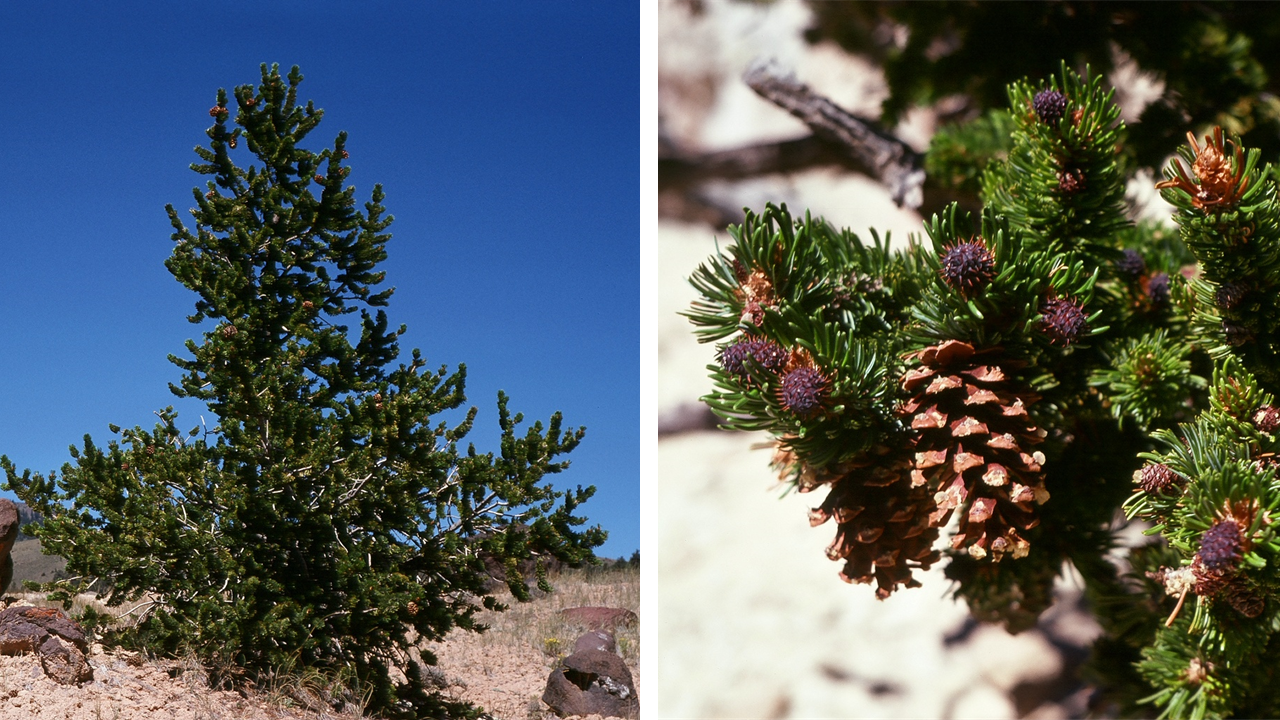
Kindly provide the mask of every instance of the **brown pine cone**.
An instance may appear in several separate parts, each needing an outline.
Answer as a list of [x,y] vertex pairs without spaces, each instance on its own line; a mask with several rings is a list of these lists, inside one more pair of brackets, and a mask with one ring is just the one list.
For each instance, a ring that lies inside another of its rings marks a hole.
[[915,356],[921,365],[905,374],[902,387],[915,395],[900,409],[917,436],[911,479],[912,487],[927,487],[938,506],[929,519],[933,527],[945,526],[954,510],[961,511],[959,530],[952,542],[953,549],[965,548],[972,557],[998,562],[1007,552],[1017,559],[1029,553],[1029,543],[1017,532],[1035,527],[1039,522],[1033,507],[1048,500],[1041,473],[1042,453],[1027,451],[1044,438],[1046,433],[1032,425],[1025,406],[1038,398],[1016,385],[998,364],[995,351],[977,352],[971,344],[953,340],[925,349]]
[[1224,569],[1212,569],[1205,567],[1198,556],[1191,566],[1195,582],[1194,591],[1199,596],[1225,602],[1238,612],[1248,618],[1257,618],[1265,610],[1266,599],[1257,586],[1234,568]]
[[1192,565],[1195,582],[1193,589],[1196,595],[1203,597],[1214,597],[1230,583],[1233,570],[1215,570],[1207,568],[1196,558]]
[[839,575],[848,583],[877,583],[876,596],[881,599],[887,598],[899,585],[916,588],[921,584],[911,576],[914,568],[927,569],[941,556],[932,546],[938,537],[938,529],[930,525],[929,518],[934,505],[925,488],[913,488],[910,484],[910,455],[902,453],[896,459],[880,458],[871,466],[855,468],[835,482],[823,505],[810,512],[810,523],[815,526],[834,518],[838,526],[835,540],[827,549],[828,558],[846,562]]
[[1222,598],[1238,612],[1248,618],[1255,618],[1262,614],[1265,607],[1265,598],[1249,583],[1242,577],[1237,574],[1222,590]]
[[941,555],[933,547],[939,532],[929,524],[929,514],[935,508],[927,489],[910,485],[910,447],[891,452],[881,447],[879,455],[871,454],[857,462],[846,463],[835,470],[814,470],[797,459],[794,453],[780,446],[773,463],[781,469],[785,477],[794,477],[801,491],[806,492],[824,484],[832,487],[822,505],[810,511],[810,525],[818,526],[834,518],[837,524],[836,537],[827,550],[829,559],[845,561],[839,576],[849,583],[877,583],[877,598],[885,599],[900,586],[917,587],[921,584],[913,578],[913,569],[927,570]]

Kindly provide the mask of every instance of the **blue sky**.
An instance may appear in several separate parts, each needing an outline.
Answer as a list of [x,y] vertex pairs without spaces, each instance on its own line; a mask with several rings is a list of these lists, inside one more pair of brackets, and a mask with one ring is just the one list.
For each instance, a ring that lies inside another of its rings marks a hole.
[[468,364],[468,400],[481,410],[470,439],[483,451],[497,447],[496,393],[503,388],[530,421],[561,409],[569,426],[586,425],[588,434],[557,486],[596,485],[584,514],[611,534],[600,556],[623,557],[639,547],[639,274],[640,196],[639,19],[635,3],[231,2],[216,3],[5,3],[0,6],[0,81],[7,97],[0,105],[0,289],[0,453],[37,472],[59,468],[87,432],[100,444],[112,439],[107,424],[151,426],[155,410],[174,404],[183,427],[198,424],[202,405],[177,402],[166,388],[180,373],[165,359],[198,331],[184,320],[195,300],[162,266],[172,247],[164,206],[191,207],[191,189],[205,181],[187,168],[204,136],[217,88],[257,82],[260,62],[299,65],[306,78],[299,93],[327,112],[310,146],[324,148],[341,129],[349,132],[351,178],[362,204],[375,182],[383,185],[394,234],[383,269],[397,290],[389,306],[390,321],[408,325],[401,349],[420,347],[430,366]]

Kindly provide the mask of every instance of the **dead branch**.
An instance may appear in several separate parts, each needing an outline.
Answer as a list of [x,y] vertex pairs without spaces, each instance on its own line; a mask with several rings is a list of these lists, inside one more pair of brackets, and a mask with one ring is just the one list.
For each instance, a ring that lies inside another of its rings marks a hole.
[[783,70],[775,61],[755,62],[744,74],[744,80],[756,93],[789,112],[810,127],[817,136],[842,147],[854,161],[870,170],[870,174],[888,188],[895,203],[913,210],[919,208],[923,202],[923,188],[925,177],[921,155],[899,140],[869,121],[858,118],[825,97],[814,92],[791,73]]

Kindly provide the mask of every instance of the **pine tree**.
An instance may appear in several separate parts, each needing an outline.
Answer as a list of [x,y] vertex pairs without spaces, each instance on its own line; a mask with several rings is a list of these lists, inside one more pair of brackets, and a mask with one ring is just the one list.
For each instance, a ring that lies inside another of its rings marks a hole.
[[[1072,73],[1064,64],[1058,76],[1009,86],[1010,108],[934,140],[932,168],[971,165],[954,175],[981,188],[982,211],[968,215],[954,205],[925,223],[926,234],[897,251],[771,204],[729,231],[734,241],[690,278],[702,296],[687,313],[703,341],[721,343],[709,404],[731,429],[766,431],[776,440],[775,468],[798,491],[828,490],[809,518],[814,525],[836,520],[836,538],[827,552],[846,582],[874,584],[881,600],[920,584],[913,571],[941,562],[974,616],[1016,632],[1033,626],[1052,599],[1052,584],[1067,563],[1078,571],[1103,631],[1085,672],[1127,716],[1159,713],[1164,718],[1280,715],[1280,691],[1268,658],[1280,645],[1280,541],[1273,526],[1280,502],[1277,392],[1280,388],[1280,209],[1274,172],[1219,128],[1189,140],[1157,186],[1176,208],[1177,233],[1125,217],[1126,128],[1099,77]],[[1121,511],[1148,523],[1153,540],[1118,565],[1112,527]],[[1004,156],[986,153],[994,126],[1010,128]]]
[[[195,651],[214,671],[242,668],[252,676],[284,667],[311,667],[335,673],[354,672],[376,713],[409,717],[469,714],[474,711],[425,692],[419,664],[435,662],[417,641],[440,639],[454,627],[479,631],[477,610],[502,608],[485,590],[485,555],[506,566],[509,588],[522,601],[530,596],[516,563],[533,557],[581,564],[606,537],[598,527],[581,531],[575,511],[595,488],[558,493],[543,481],[569,464],[560,457],[577,447],[585,431],[564,429],[559,413],[522,431],[499,392],[501,450],[497,455],[459,446],[473,425],[474,407],[453,424],[432,419],[464,405],[465,367],[429,371],[418,349],[401,363],[398,339],[405,327],[391,328],[385,310],[393,290],[383,287],[389,225],[380,185],[360,210],[348,177],[345,133],[320,152],[303,148],[323,112],[297,100],[302,74],[263,65],[260,85],[219,92],[195,171],[209,180],[194,191],[193,228],[169,205],[175,245],[166,267],[197,298],[191,320],[202,332],[173,361],[184,373],[172,392],[206,403],[218,424],[183,432],[171,408],[154,428],[111,429],[121,436],[102,448],[88,436],[59,474],[21,474],[4,458],[10,488],[47,517],[38,532],[46,550],[67,558],[69,574],[106,583],[108,604],[139,601],[134,640],[157,652]],[[54,596],[66,598],[85,584],[69,581]],[[233,159],[241,145],[251,165]]]

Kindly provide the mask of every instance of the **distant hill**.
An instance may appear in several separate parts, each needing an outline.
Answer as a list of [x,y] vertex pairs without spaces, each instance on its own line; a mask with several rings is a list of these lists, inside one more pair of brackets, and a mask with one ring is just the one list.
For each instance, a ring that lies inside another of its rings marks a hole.
[[[14,575],[9,587],[10,592],[21,591],[23,581],[48,582],[65,576],[66,559],[56,556],[43,555],[39,540],[20,532],[17,540],[11,552],[14,563]],[[19,513],[20,527],[25,527],[31,524],[40,524],[43,520],[42,516],[24,503],[15,501]]]
[[[23,502],[15,501],[18,510],[20,523],[20,528],[32,523],[39,524],[43,522],[43,517]],[[19,541],[30,538],[28,536],[19,532]]]
[[48,582],[65,576],[65,558],[43,554],[39,540],[32,538],[17,541],[10,553],[14,563],[14,575],[9,587],[9,592],[21,592],[23,581]]

